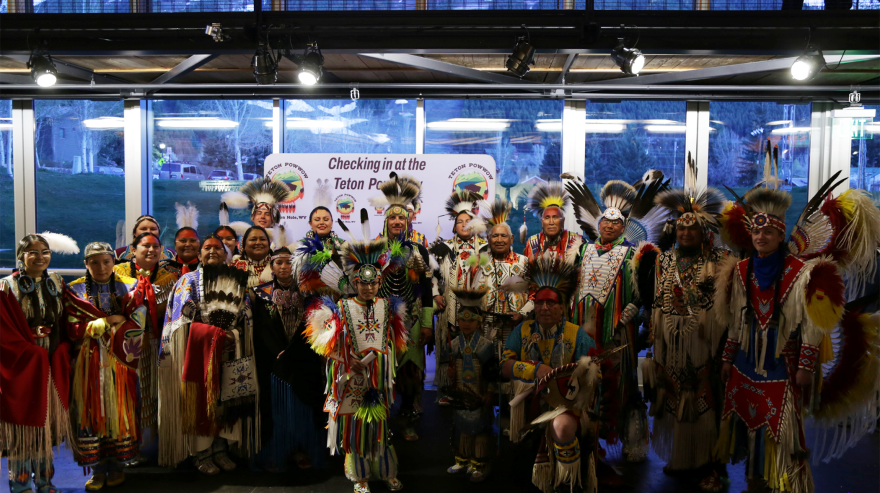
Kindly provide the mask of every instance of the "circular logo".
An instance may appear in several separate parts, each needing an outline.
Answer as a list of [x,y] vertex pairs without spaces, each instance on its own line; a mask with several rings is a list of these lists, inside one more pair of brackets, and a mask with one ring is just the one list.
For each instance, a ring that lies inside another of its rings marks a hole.
[[488,183],[485,177],[480,172],[470,172],[457,175],[453,184],[453,192],[466,191],[474,192],[481,196],[481,199],[488,200],[489,196]]
[[348,195],[344,195],[337,198],[336,203],[336,209],[339,214],[346,218],[354,211],[355,205],[354,199]]
[[279,210],[283,213],[293,213],[296,209],[295,203],[304,196],[304,190],[303,181],[301,175],[295,171],[291,170],[280,173],[274,175],[274,178],[283,181],[290,189],[292,193],[289,199],[281,202],[279,205]]

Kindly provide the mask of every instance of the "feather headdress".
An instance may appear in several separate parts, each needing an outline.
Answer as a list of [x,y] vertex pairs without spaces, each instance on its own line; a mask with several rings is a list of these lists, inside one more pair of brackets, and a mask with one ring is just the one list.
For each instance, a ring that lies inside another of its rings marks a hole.
[[202,281],[204,289],[204,297],[201,310],[202,318],[208,324],[227,330],[231,329],[244,306],[247,289],[248,276],[247,272],[227,265],[223,264],[217,266],[211,265],[202,265]]
[[498,199],[492,203],[486,212],[484,213],[483,218],[487,224],[489,229],[493,228],[498,225],[506,223],[508,220],[512,207],[511,203],[504,199]]
[[43,232],[38,236],[42,236],[46,241],[52,253],[71,255],[77,254],[81,251],[76,241],[69,236],[63,234],[50,232]]
[[555,207],[560,209],[564,212],[569,205],[570,199],[562,182],[560,180],[537,184],[529,193],[526,205],[526,209],[532,211],[539,218],[543,216],[544,210],[550,207]]
[[401,177],[393,172],[388,180],[377,185],[382,195],[368,199],[370,203],[373,207],[380,207],[387,208],[386,215],[395,206],[399,206],[404,208],[414,200],[420,197],[421,191],[419,182],[413,178],[408,176]]
[[675,243],[675,225],[689,226],[695,224],[699,225],[703,231],[703,240],[705,244],[711,241],[710,233],[717,233],[719,226],[718,218],[724,207],[726,199],[720,191],[714,188],[709,188],[698,191],[696,183],[696,168],[695,163],[688,152],[688,170],[685,181],[685,188],[666,190],[657,194],[655,202],[667,212],[671,221],[662,223],[663,227],[661,243],[670,246]]
[[253,211],[260,207],[267,207],[276,223],[280,221],[280,214],[278,210],[278,204],[290,198],[291,192],[289,188],[283,181],[272,178],[260,177],[246,183],[236,192],[226,192],[221,197],[221,202],[234,209],[242,209],[248,207],[248,204],[253,204]]
[[472,218],[475,217],[474,210],[478,208],[479,203],[482,199],[479,195],[471,191],[464,190],[453,192],[446,201],[445,206],[446,213],[454,220],[461,213],[468,213]]
[[629,214],[637,195],[637,191],[632,185],[620,180],[611,180],[605,184],[600,193],[600,199],[606,208],[603,214],[604,218],[612,220],[620,219],[624,221]]
[[342,249],[342,260],[345,270],[352,282],[359,280],[371,281],[375,280],[380,276],[382,271],[388,263],[388,243],[386,238],[358,241],[353,240],[345,243]]
[[565,261],[564,257],[551,255],[551,252],[545,252],[543,255],[537,256],[530,262],[530,267],[529,272],[531,277],[530,281],[536,292],[537,291],[544,288],[550,288],[556,291],[562,298],[563,306],[566,306],[576,286],[576,279],[577,271],[573,263]]
[[175,202],[176,216],[176,221],[178,228],[190,227],[191,228],[197,230],[199,213],[198,209],[188,200],[185,205]]

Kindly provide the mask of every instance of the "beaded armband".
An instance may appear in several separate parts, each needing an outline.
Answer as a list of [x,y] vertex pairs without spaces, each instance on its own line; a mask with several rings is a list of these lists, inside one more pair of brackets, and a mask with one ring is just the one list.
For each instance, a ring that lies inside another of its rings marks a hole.
[[809,370],[810,372],[814,372],[819,353],[819,347],[804,343],[802,343],[798,363],[798,368]]
[[739,341],[728,339],[725,343],[724,347],[722,351],[722,360],[726,362],[733,363],[735,359],[736,354],[739,349],[740,343]]
[[522,381],[531,382],[535,380],[537,367],[540,363],[536,363],[525,361],[518,361],[514,363],[512,374],[514,378]]

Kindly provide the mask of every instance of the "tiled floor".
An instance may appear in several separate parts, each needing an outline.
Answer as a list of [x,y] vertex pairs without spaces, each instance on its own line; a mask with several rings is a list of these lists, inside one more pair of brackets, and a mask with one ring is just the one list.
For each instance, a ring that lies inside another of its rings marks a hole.
[[[400,462],[400,477],[406,491],[430,493],[539,492],[531,484],[531,464],[534,457],[524,450],[513,447],[506,438],[502,440],[501,452],[494,462],[494,470],[489,480],[482,484],[470,484],[465,477],[449,477],[444,470],[453,463],[449,438],[452,412],[432,405],[434,392],[426,392],[426,414],[419,426],[421,440],[416,442],[395,441]],[[341,460],[332,457],[327,470],[306,473],[270,474],[251,470],[243,463],[234,473],[208,477],[202,476],[187,464],[175,469],[143,467],[129,470],[126,484],[106,491],[133,493],[314,493],[351,492],[351,483],[343,477]],[[880,434],[875,433],[862,439],[856,448],[846,453],[842,460],[820,465],[813,469],[817,493],[880,493]],[[692,485],[662,474],[663,463],[652,453],[646,462],[634,465],[613,461],[633,487],[617,491],[645,493],[687,493],[700,491]],[[86,479],[81,468],[77,467],[66,448],[56,462],[57,471],[54,483],[66,493],[81,493]],[[745,488],[742,466],[735,465],[728,468],[733,481],[729,491],[738,493]],[[376,492],[387,491],[382,483],[373,483],[372,490]],[[6,459],[2,463],[2,478],[6,478]],[[6,491],[7,483],[3,480],[0,491]]]

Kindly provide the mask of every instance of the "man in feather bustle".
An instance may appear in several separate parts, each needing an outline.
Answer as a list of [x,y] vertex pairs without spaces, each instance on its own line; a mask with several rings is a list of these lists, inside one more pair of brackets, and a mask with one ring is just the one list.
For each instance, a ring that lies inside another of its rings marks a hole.
[[253,393],[231,399],[222,394],[229,388],[221,385],[221,370],[223,363],[254,355],[251,303],[247,291],[248,273],[225,264],[228,253],[226,247],[218,237],[211,235],[204,240],[200,252],[200,267],[195,271],[183,275],[174,288],[173,296],[168,303],[160,353],[159,380],[159,464],[172,467],[192,456],[197,469],[203,474],[212,475],[236,469],[236,465],[228,455],[230,448],[237,448],[239,455],[246,458],[258,453],[260,446],[259,393],[256,373],[243,374],[236,388],[247,386]]
[[[573,363],[595,352],[595,343],[587,333],[565,319],[570,296],[574,287],[575,268],[561,257],[546,253],[532,261],[530,268],[530,280],[535,293],[535,320],[527,320],[514,329],[506,342],[502,363],[502,376],[513,381],[516,397],[510,402],[511,410],[510,437],[513,442],[520,442],[527,432],[526,423],[537,417],[526,411],[540,408],[535,390],[536,383],[547,377],[556,368]],[[541,437],[532,477],[533,483],[545,493],[550,493],[561,484],[566,491],[582,486],[588,491],[595,491],[595,464],[597,459],[595,443],[595,424],[589,415],[595,405],[594,399],[575,409],[561,409],[541,422],[545,424]],[[581,455],[587,456],[588,476],[584,486],[581,479]]]
[[[654,197],[662,185],[659,181],[637,190],[627,183],[617,180],[610,181],[601,189],[600,198],[604,210],[581,181],[573,180],[566,184],[574,202],[577,221],[588,241],[582,246],[578,255],[578,274],[577,287],[571,307],[571,320],[594,338],[599,349],[613,354],[602,362],[602,388],[603,400],[600,412],[603,418],[599,433],[611,451],[620,451],[630,463],[645,460],[648,450],[648,433],[646,408],[642,401],[637,382],[638,345],[636,340],[639,308],[642,303],[633,270],[653,270],[657,249],[650,242],[654,224],[661,216],[654,203]],[[602,482],[617,483],[619,478],[603,465],[600,474]],[[649,274],[644,276],[651,284]]]
[[664,191],[656,197],[656,202],[672,216],[664,229],[660,245],[665,251],[656,258],[651,324],[654,346],[653,360],[649,357],[642,367],[646,398],[650,399],[653,418],[652,449],[667,463],[664,472],[688,474],[698,481],[701,489],[708,492],[717,492],[723,488],[726,472],[724,466],[712,461],[712,449],[717,437],[717,424],[720,411],[721,387],[717,374],[720,367],[718,348],[727,328],[716,319],[713,309],[716,281],[720,264],[730,252],[713,246],[718,229],[717,215],[721,212],[725,199],[719,191],[709,188],[699,192],[687,188]]
[[403,262],[405,258],[393,255],[385,239],[360,241],[353,240],[345,244],[342,255],[346,273],[357,293],[356,297],[340,299],[337,303],[327,295],[313,301],[306,309],[306,336],[314,351],[328,359],[327,372],[328,391],[324,409],[328,414],[328,447],[333,455],[341,450],[345,455],[345,474],[354,484],[354,493],[369,493],[369,479],[382,479],[390,491],[399,491],[404,487],[397,477],[397,456],[390,439],[388,420],[394,397],[394,383],[399,355],[407,350],[408,332],[405,323],[407,307],[401,299],[377,297],[385,270]]
[[[721,376],[726,385],[719,439],[714,451],[721,461],[745,461],[749,492],[774,492],[813,493],[814,487],[809,462],[811,452],[804,439],[804,414],[835,403],[818,401],[825,396],[821,366],[833,356],[830,335],[843,315],[846,289],[858,289],[876,267],[875,251],[880,241],[880,215],[863,190],[849,190],[835,198],[829,193],[844,180],[837,182],[837,174],[831,177],[810,200],[798,220],[788,244],[784,243],[786,232],[785,214],[791,203],[791,195],[777,188],[779,182],[765,166],[765,181],[728,205],[722,214],[723,236],[728,245],[749,255],[742,260],[732,256],[720,266],[715,301],[718,319],[730,330],[723,347]],[[846,273],[847,287],[840,272]]]
[[552,255],[563,257],[567,261],[573,263],[583,243],[583,239],[580,234],[564,229],[565,211],[571,200],[561,181],[553,181],[536,185],[529,193],[526,208],[534,213],[542,223],[542,232],[532,236],[526,240],[527,230],[524,222],[520,231],[520,239],[525,245],[523,254],[531,260],[549,251]]
[[[406,317],[404,321],[409,333],[407,351],[399,355],[396,389],[401,395],[401,403],[398,416],[404,429],[404,438],[409,441],[419,440],[415,425],[422,415],[421,397],[424,386],[425,370],[425,346],[433,339],[432,271],[429,267],[430,255],[424,244],[413,239],[411,225],[412,204],[418,201],[421,194],[420,182],[406,175],[392,174],[389,180],[378,185],[383,196],[371,198],[370,202],[375,206],[381,206],[386,208],[383,230],[379,238],[388,240],[392,256],[403,256],[404,262],[394,263],[383,273],[378,296],[400,298],[406,305]],[[365,229],[369,223],[366,210],[361,209],[361,219]],[[365,231],[365,239],[371,236]]]
[[[435,383],[440,389],[448,384],[446,379],[449,360],[449,347],[451,340],[458,336],[457,318],[458,304],[453,290],[469,285],[473,275],[478,271],[473,268],[488,260],[487,255],[482,255],[488,246],[485,240],[478,235],[485,230],[485,222],[477,216],[481,198],[476,193],[464,190],[453,193],[446,201],[446,213],[454,222],[453,230],[455,235],[452,239],[436,243],[431,251],[439,265],[439,274],[435,279],[433,288],[434,304],[439,312],[435,337],[436,364]],[[448,405],[448,399],[438,391],[438,398],[441,405]]]

